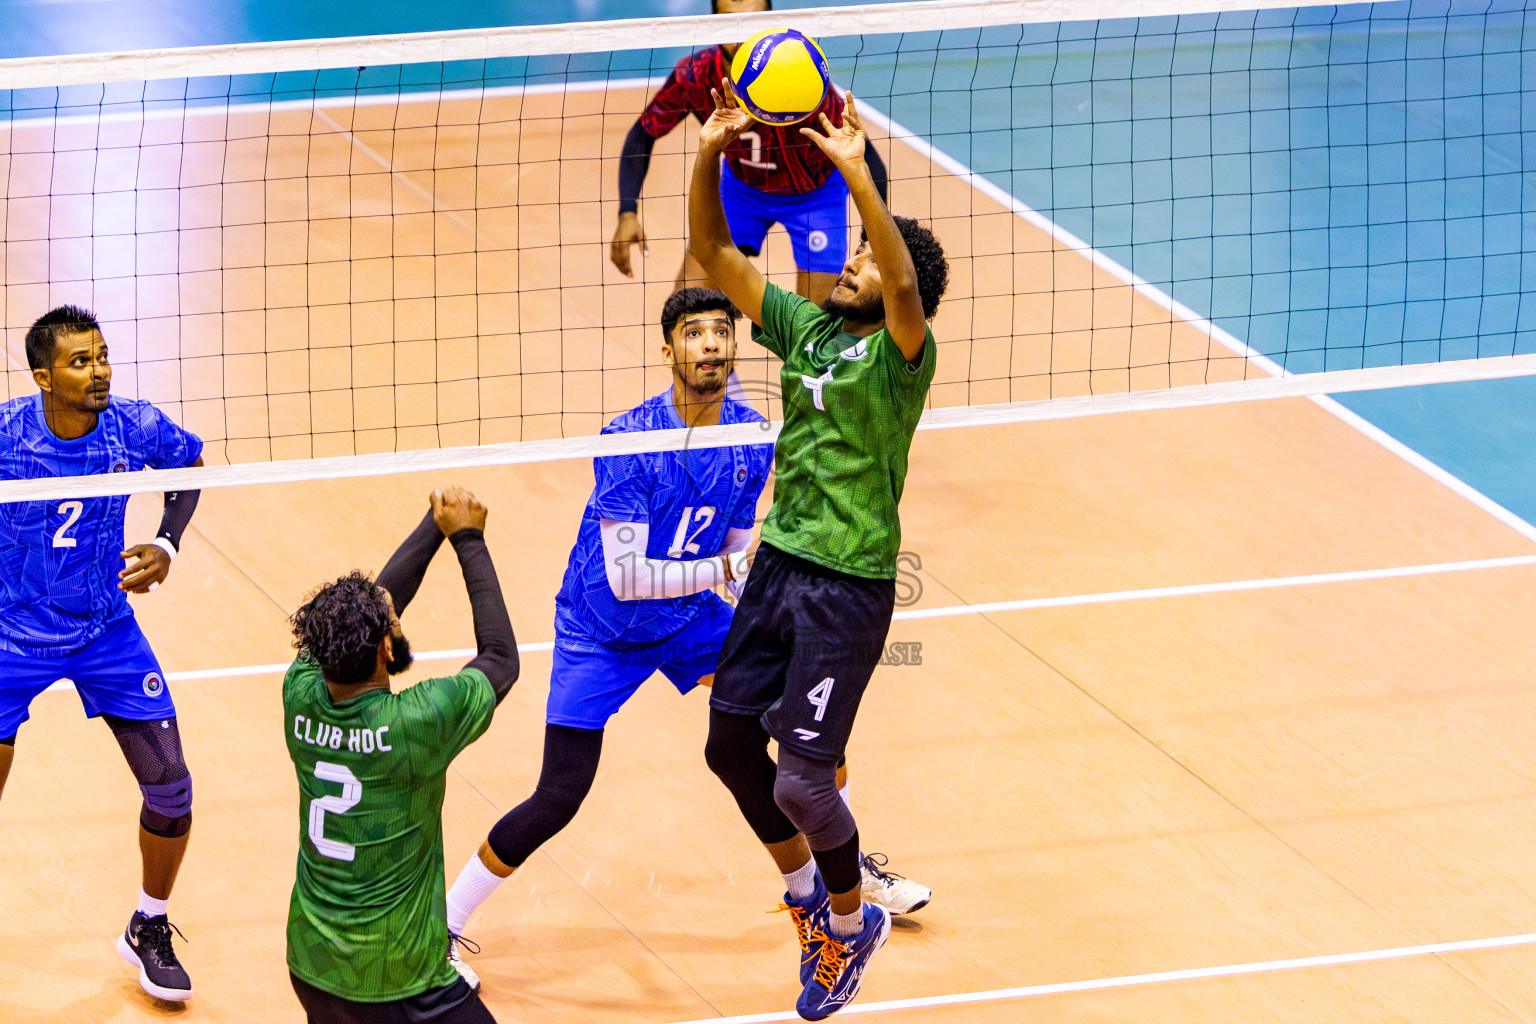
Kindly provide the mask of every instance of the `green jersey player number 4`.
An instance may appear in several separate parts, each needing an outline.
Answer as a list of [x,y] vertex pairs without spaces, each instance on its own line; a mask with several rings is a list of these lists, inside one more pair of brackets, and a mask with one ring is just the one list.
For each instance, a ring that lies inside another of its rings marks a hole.
[[[300,652],[283,683],[285,738],[299,786],[300,845],[287,932],[289,972],[311,1021],[352,1019],[350,1004],[400,1003],[406,1020],[488,1021],[492,1018],[448,961],[441,818],[447,768],[458,753],[483,734],[518,672],[515,640],[483,535],[485,511],[466,491],[434,492],[431,511],[374,580],[355,572],[322,587],[292,619]],[[410,650],[398,621],[445,535],[457,553],[470,597],[478,648],[476,657],[455,675],[429,679],[395,693],[388,678],[410,666]]]

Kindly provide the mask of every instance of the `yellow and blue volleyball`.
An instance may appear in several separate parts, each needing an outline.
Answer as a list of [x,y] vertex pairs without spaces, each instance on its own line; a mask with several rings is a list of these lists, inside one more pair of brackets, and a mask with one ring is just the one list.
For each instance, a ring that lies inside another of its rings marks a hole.
[[750,116],[765,124],[783,126],[804,120],[820,106],[830,85],[830,75],[825,55],[813,39],[793,29],[775,28],[755,34],[737,49],[731,65],[732,86],[738,101]]

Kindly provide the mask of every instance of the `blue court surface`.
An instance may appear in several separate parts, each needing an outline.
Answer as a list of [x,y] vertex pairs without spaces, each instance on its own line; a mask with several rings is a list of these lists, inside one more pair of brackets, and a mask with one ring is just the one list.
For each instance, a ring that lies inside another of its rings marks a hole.
[[[1520,3],[1455,0],[1006,27],[955,33],[824,40],[839,81],[861,95],[886,97],[893,119],[1284,367],[1307,372],[1536,351],[1536,56],[1536,16]],[[12,0],[0,57],[704,13],[702,0],[574,0],[420,3],[386,2],[199,4],[178,0],[126,4],[77,0]],[[1341,402],[1528,521],[1536,521],[1536,382],[1524,378],[1346,395]],[[669,51],[570,63],[562,73],[585,78],[667,67],[676,56]],[[827,0],[779,0],[777,10],[826,5]]]

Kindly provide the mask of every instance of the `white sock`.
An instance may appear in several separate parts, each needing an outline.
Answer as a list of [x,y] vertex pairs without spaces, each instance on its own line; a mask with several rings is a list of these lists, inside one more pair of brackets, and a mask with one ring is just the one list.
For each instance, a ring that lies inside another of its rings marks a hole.
[[802,900],[808,898],[815,890],[816,866],[814,858],[794,872],[782,874],[789,896],[793,899]]
[[863,929],[863,920],[862,905],[852,913],[847,915],[830,914],[830,923],[832,934],[841,938],[849,938],[858,934]]
[[471,856],[447,894],[447,927],[452,934],[461,936],[471,916],[495,891],[506,880],[487,869],[477,853]]
[[838,793],[847,808],[852,812],[851,799],[849,791],[850,787],[849,783],[845,782],[843,786],[839,788]]
[[167,912],[167,900],[161,900],[151,897],[141,889],[141,893],[137,910],[147,917],[165,916]]

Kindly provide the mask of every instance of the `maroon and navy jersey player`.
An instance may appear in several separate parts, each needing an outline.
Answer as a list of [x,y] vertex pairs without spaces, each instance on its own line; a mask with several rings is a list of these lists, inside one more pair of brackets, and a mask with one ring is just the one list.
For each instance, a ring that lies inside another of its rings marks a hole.
[[[779,127],[755,122],[752,129],[726,147],[725,158],[731,173],[742,183],[761,192],[777,195],[796,195],[809,192],[825,183],[836,171],[830,160],[798,131],[800,124]],[[669,133],[690,114],[701,122],[715,109],[710,90],[721,89],[732,59],[725,51],[736,47],[717,45],[682,58],[641,115],[638,124],[653,142]],[[835,123],[840,123],[844,103],[840,93],[831,88],[811,118],[817,124],[823,113]]]
[[[834,86],[808,121],[781,127],[758,123],[726,147],[722,197],[733,239],[745,254],[757,256],[770,225],[780,223],[789,235],[797,269],[796,291],[819,304],[834,288],[847,254],[847,188],[834,166],[816,146],[798,132],[802,124],[818,125],[821,114],[840,125],[844,101]],[[624,274],[632,276],[632,246],[647,242],[637,208],[654,144],[691,115],[702,124],[715,109],[711,90],[723,90],[738,44],[722,44],[688,55],[678,63],[632,127],[624,143],[619,169],[620,217],[611,245],[611,260]],[[714,287],[704,270],[686,253],[674,285]],[[714,0],[714,13],[740,13],[770,9],[771,0]],[[886,195],[886,170],[871,146],[865,155],[882,197]]]

